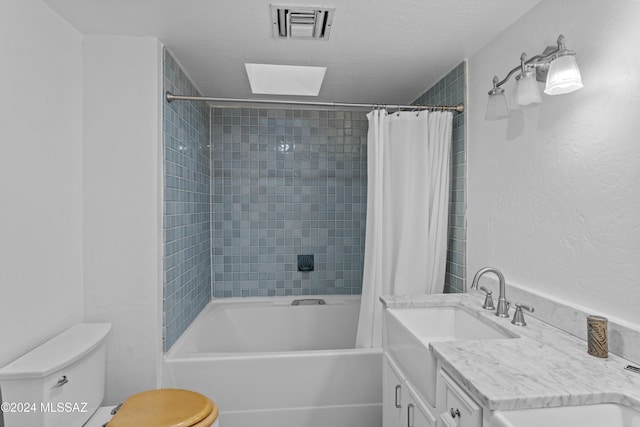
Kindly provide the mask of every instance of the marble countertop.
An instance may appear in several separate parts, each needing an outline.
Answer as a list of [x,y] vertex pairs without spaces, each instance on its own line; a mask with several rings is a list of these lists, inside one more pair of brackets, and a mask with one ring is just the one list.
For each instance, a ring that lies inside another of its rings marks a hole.
[[[511,325],[511,319],[495,317],[494,312],[481,309],[484,295],[476,291],[466,294],[439,294],[419,296],[384,296],[380,298],[385,308],[415,308],[445,305],[460,305],[516,334],[519,338],[492,340],[432,342],[428,345],[446,369],[481,403],[490,410],[508,410],[557,406],[605,403],[617,403],[640,409],[640,374],[623,369],[632,362],[612,354],[606,359],[597,358],[587,354],[587,342],[525,314],[527,325],[523,327]],[[515,312],[511,308],[510,317]]]

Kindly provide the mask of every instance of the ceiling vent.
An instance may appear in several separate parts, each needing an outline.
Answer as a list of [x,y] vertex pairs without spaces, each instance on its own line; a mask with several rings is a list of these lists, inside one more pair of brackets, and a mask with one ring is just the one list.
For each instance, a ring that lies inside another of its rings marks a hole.
[[271,5],[271,12],[273,35],[276,38],[308,39],[327,40],[329,36],[334,12],[334,8],[305,7],[297,6],[281,6]]

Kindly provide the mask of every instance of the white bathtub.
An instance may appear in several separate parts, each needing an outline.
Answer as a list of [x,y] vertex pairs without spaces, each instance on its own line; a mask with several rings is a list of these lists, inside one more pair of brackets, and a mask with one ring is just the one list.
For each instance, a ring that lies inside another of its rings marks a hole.
[[212,398],[219,406],[221,427],[376,427],[381,425],[382,399],[382,354],[381,349],[354,349],[360,298],[351,296],[321,296],[327,305],[290,305],[294,299],[303,297],[226,299],[211,301],[164,358],[162,386],[184,388],[200,392]]

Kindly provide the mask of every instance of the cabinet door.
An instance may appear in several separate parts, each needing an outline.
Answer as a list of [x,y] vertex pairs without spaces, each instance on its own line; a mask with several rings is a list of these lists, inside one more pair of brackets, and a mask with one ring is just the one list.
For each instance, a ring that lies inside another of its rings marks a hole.
[[405,418],[401,427],[436,427],[436,421],[421,399],[417,395],[414,389],[409,383],[405,381],[405,393],[403,397],[403,406],[406,407],[405,414]]
[[452,379],[444,370],[440,370],[438,386],[443,385],[438,392],[439,397],[438,402],[439,422],[440,427],[482,427],[482,408]]
[[403,427],[402,420],[405,406],[402,401],[403,395],[407,392],[404,390],[404,378],[391,358],[385,353],[383,365],[383,427]]

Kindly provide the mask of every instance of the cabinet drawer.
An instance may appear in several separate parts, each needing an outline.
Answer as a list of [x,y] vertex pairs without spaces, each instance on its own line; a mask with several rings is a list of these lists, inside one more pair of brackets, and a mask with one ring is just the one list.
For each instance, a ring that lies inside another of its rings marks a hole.
[[444,370],[440,370],[440,374],[444,390],[443,391],[444,400],[440,409],[440,417],[441,425],[445,427],[482,427],[482,409]]

